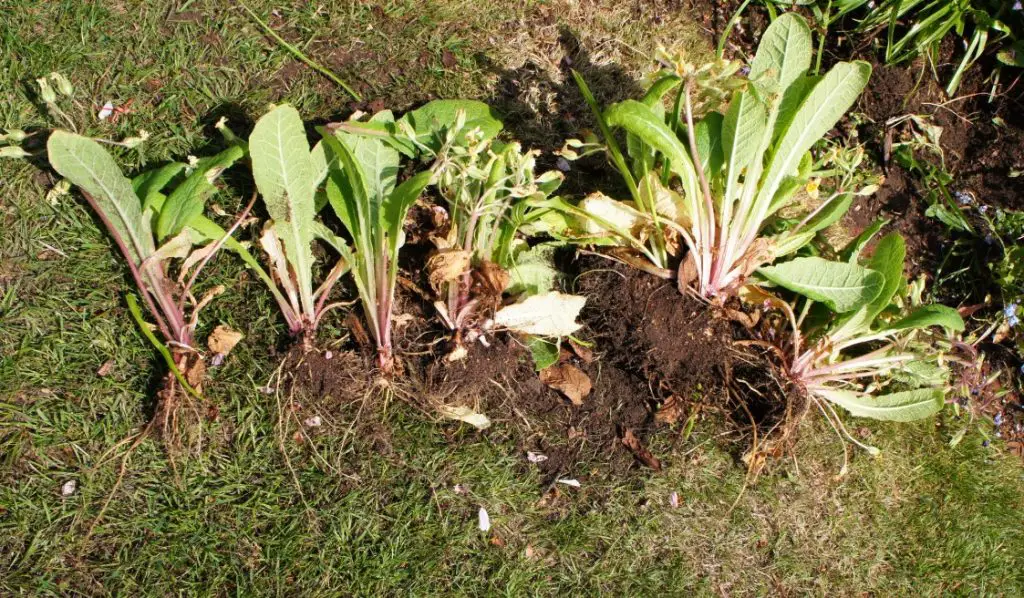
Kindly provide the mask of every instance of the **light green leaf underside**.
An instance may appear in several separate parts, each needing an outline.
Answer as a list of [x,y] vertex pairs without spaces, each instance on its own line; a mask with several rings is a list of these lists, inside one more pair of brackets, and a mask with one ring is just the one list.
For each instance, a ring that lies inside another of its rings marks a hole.
[[134,261],[137,265],[156,250],[149,224],[144,221],[141,203],[133,188],[131,180],[125,177],[111,156],[96,141],[62,130],[52,132],[47,144],[50,165],[60,174],[92,197],[98,208],[114,230],[110,231],[123,240]]
[[944,402],[944,395],[942,389],[920,389],[884,395],[877,397],[845,390],[829,389],[818,389],[814,393],[842,407],[855,416],[887,421],[906,422],[918,420],[934,415],[942,409]]
[[812,51],[811,31],[805,20],[796,13],[785,13],[774,20],[764,33],[751,66],[750,78],[755,81],[762,76],[770,77],[772,81],[777,83],[779,89],[785,89],[798,77],[804,74],[810,66]]
[[313,313],[311,271],[313,260],[310,244],[313,238],[312,225],[315,214],[314,189],[317,175],[302,122],[298,112],[288,104],[274,108],[256,123],[249,143],[254,179],[274,224],[274,230],[285,246],[286,255],[297,277],[305,311]]

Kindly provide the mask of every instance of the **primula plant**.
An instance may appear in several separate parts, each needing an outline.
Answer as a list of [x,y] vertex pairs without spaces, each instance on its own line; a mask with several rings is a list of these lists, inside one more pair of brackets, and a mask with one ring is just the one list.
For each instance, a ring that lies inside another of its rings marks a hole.
[[[865,240],[861,239],[844,252],[849,261],[828,261],[819,257],[800,257],[779,265],[761,268],[758,273],[763,279],[800,295],[790,303],[751,286],[744,290],[747,300],[784,311],[791,333],[774,334],[783,341],[774,347],[783,357],[787,376],[838,429],[846,430],[829,404],[839,405],[855,416],[894,421],[909,421],[933,415],[943,408],[948,372],[949,339],[935,331],[960,332],[965,326],[957,310],[937,304],[921,305],[920,290],[907,283],[903,275],[905,244],[900,235],[893,233],[879,240],[871,258],[858,265],[856,255]],[[875,452],[846,434],[852,442]]]
[[[398,253],[404,242],[403,226],[409,209],[429,183],[431,175],[428,171],[421,172],[398,184],[402,154],[380,138],[355,135],[336,128],[321,128],[329,164],[326,185],[326,198],[352,239],[352,250],[339,246],[351,267],[362,306],[377,348],[378,364],[383,373],[390,373],[394,366],[391,332],[393,307],[398,270]],[[373,116],[370,122],[381,124],[393,124],[394,118],[388,110]]]
[[[244,155],[244,148],[235,143],[213,157],[196,160],[190,165],[176,162],[139,175],[133,179],[126,178],[110,154],[95,140],[58,129],[50,135],[47,146],[49,162],[58,173],[78,188],[113,239],[131,274],[143,303],[155,323],[159,339],[142,320],[142,315],[134,296],[128,295],[129,307],[147,336],[159,349],[170,369],[159,395],[158,416],[166,430],[173,422],[175,401],[181,390],[197,397],[205,368],[201,351],[196,345],[194,336],[200,309],[224,289],[217,286],[198,299],[192,293],[198,274],[214,253],[222,246],[240,247],[227,232],[203,215],[204,202],[215,189],[214,182],[221,173]],[[177,275],[172,274],[172,263],[178,259],[184,260],[175,268]]]
[[[521,227],[534,224],[553,209],[545,205],[564,177],[559,172],[535,173],[537,151],[523,151],[519,143],[505,143],[494,138],[503,126],[487,105],[462,99],[433,101],[395,121],[390,113],[381,113],[368,120],[354,120],[329,126],[325,133],[335,132],[337,139],[329,142],[328,149],[343,150],[334,146],[340,141],[353,148],[372,148],[397,166],[399,153],[432,165],[429,170],[414,176],[422,190],[421,177],[428,177],[443,202],[434,212],[437,228],[429,235],[437,250],[427,262],[430,284],[439,300],[434,303],[444,323],[454,333],[450,360],[466,356],[464,342],[480,338],[486,327],[503,327],[531,334],[558,336],[577,329],[575,319],[583,299],[548,292],[556,277],[549,246],[530,247],[517,234]],[[328,194],[331,204],[350,211],[357,202],[344,201],[346,184],[332,186],[329,179]],[[504,294],[533,297],[532,301],[499,309]],[[344,166],[336,172],[343,179],[346,170]],[[551,308],[561,312],[553,317]],[[395,232],[401,235],[401,222]]]
[[536,220],[546,210],[542,206],[563,181],[562,174],[552,170],[539,175],[535,172],[537,151],[524,152],[519,144],[481,139],[480,134],[470,133],[463,144],[457,141],[460,122],[444,133],[446,139],[434,159],[433,169],[438,193],[447,205],[446,231],[433,238],[437,250],[428,263],[431,285],[442,298],[436,305],[446,324],[455,334],[453,356],[463,355],[463,334],[471,341],[478,336],[487,318],[492,317],[505,292],[538,294],[549,290],[554,280],[554,269],[549,262],[551,249],[546,246],[530,247],[516,235],[520,227]]
[[[777,18],[766,30],[746,78],[740,76],[740,63],[722,60],[698,67],[681,57],[664,54],[652,84],[642,100],[628,100],[600,110],[580,77],[576,79],[596,115],[604,140],[602,149],[607,152],[630,192],[630,201],[617,203],[601,195],[591,196],[571,210],[591,223],[583,242],[597,241],[625,246],[636,258],[647,260],[651,271],[667,277],[678,275],[681,288],[690,284],[705,299],[721,298],[738,290],[757,267],[794,252],[812,240],[817,232],[837,221],[853,202],[854,190],[837,187],[822,201],[807,210],[785,231],[769,235],[781,210],[798,206],[797,191],[819,182],[810,151],[854,103],[870,76],[871,66],[864,62],[838,62],[824,76],[808,76],[811,59],[811,33],[803,18],[790,12]],[[565,149],[570,156],[593,149],[591,145],[571,140]],[[673,259],[683,247],[690,251],[677,267]],[[625,132],[624,149],[615,134]],[[714,111],[724,104],[724,113]]]
[[[347,247],[317,219],[316,192],[327,173],[327,158],[323,147],[319,145],[311,152],[300,116],[293,106],[282,105],[274,108],[256,123],[248,143],[255,182],[271,220],[266,223],[260,238],[261,246],[269,257],[273,280],[268,286],[272,292],[293,335],[298,337],[306,350],[311,349],[316,329],[324,313],[335,305],[327,302],[332,287],[349,268]],[[330,267],[322,283],[314,290],[314,260],[312,245],[315,238],[325,241],[343,256]]]

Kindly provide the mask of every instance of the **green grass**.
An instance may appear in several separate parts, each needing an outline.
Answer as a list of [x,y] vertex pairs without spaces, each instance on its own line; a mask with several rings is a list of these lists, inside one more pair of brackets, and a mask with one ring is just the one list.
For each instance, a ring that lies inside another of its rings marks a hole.
[[[740,494],[746,472],[713,421],[702,424],[695,439],[672,449],[665,435],[653,447],[667,464],[662,474],[609,475],[596,463],[572,472],[584,485],[543,499],[540,478],[519,452],[514,421],[500,421],[484,435],[431,421],[398,400],[350,439],[344,434],[357,408],[323,412],[324,430],[313,437],[319,458],[286,434],[280,451],[276,397],[261,393],[276,366],[285,334],[265,291],[227,257],[216,260],[205,283],[231,286],[204,314],[200,335],[222,321],[248,333],[224,367],[212,371],[207,394],[220,408],[220,418],[203,426],[202,450],[173,458],[155,441],[144,441],[125,461],[125,474],[115,491],[128,440],[145,425],[160,364],[128,315],[123,299],[129,282],[92,215],[74,195],[45,201],[52,181],[27,162],[0,162],[0,594],[367,595],[681,595],[852,594],[901,595],[1024,595],[1023,469],[972,433],[956,449],[946,446],[951,430],[928,423],[909,426],[868,425],[883,457],[854,456],[849,476],[835,481],[841,462],[840,447],[820,421],[807,423],[797,452]],[[293,101],[311,119],[343,114],[349,103],[343,92],[268,42],[243,13],[216,2],[39,2],[0,1],[0,126],[46,128],[54,125],[35,102],[32,80],[58,69],[76,84],[78,105],[68,110],[82,131],[115,139],[146,128],[154,136],[141,150],[120,152],[127,169],[199,151],[216,140],[207,127],[224,113],[243,129],[270,101]],[[280,6],[270,24],[365,95],[398,109],[438,96],[495,97],[512,72],[519,78],[509,127],[541,141],[551,136],[532,115],[558,114],[571,99],[559,78],[559,26],[571,27],[591,61],[590,77],[608,94],[618,75],[638,76],[655,41],[696,40],[697,29],[669,5],[654,3],[642,19],[631,9],[540,1],[510,7],[446,0],[428,3],[392,2],[381,12],[350,3],[299,3]],[[132,98],[135,111],[115,124],[95,121],[98,105]],[[484,506],[495,525],[486,536],[476,529],[477,509]],[[211,201],[231,210],[240,199],[229,187]],[[77,491],[62,498],[61,485],[76,479]],[[272,4],[253,1],[253,9],[268,15]],[[340,326],[340,316],[325,328],[325,339]],[[679,509],[668,506],[673,490],[681,496]],[[446,68],[441,57],[447,48],[456,63]],[[107,377],[96,373],[110,359],[114,363]]]

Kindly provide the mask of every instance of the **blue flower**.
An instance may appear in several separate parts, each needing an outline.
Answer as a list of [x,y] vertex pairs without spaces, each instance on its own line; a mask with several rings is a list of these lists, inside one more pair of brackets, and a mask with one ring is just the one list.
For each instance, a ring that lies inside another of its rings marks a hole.
[[997,426],[1001,426],[1003,422],[1003,416],[1002,412],[995,414],[994,420],[994,424]]
[[969,205],[974,201],[970,194],[962,191],[957,191],[954,193],[954,197],[959,204],[963,206]]
[[1003,313],[1007,320],[1007,322],[1011,327],[1016,326],[1021,322],[1017,313],[1019,305],[1015,302],[1013,302],[1004,306]]

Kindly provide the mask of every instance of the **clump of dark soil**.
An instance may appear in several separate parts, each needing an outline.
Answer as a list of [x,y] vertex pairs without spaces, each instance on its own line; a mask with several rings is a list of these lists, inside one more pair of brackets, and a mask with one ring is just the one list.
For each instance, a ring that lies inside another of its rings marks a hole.
[[286,376],[283,382],[289,385],[288,391],[293,391],[305,401],[315,401],[318,406],[327,409],[349,405],[362,399],[373,383],[371,377],[372,368],[368,358],[355,351],[333,350],[320,350],[304,351],[301,346],[295,346],[286,355],[283,366]]
[[659,396],[678,395],[685,397],[704,394],[719,386],[727,368],[733,336],[731,326],[726,320],[716,317],[706,305],[687,295],[680,294],[674,281],[663,280],[598,256],[588,255],[580,258],[576,264],[575,291],[589,298],[582,316],[596,335],[599,347],[614,364],[651,381]]
[[[616,475],[640,467],[638,455],[655,431],[668,427],[655,418],[659,408],[669,400],[683,413],[697,403],[715,401],[724,396],[723,381],[729,369],[732,339],[731,324],[713,316],[704,305],[678,292],[675,285],[597,257],[585,256],[573,265],[576,293],[585,294],[589,300],[580,317],[585,326],[578,336],[594,344],[591,350],[574,352],[564,345],[561,360],[585,372],[592,384],[592,390],[578,406],[541,382],[527,348],[517,339],[504,335],[491,339],[489,346],[472,345],[467,358],[450,364],[439,354],[423,361],[423,393],[432,403],[469,405],[480,410],[505,431],[512,430],[523,454],[542,455],[536,466],[545,474],[545,483],[597,470]],[[634,439],[639,442],[640,450],[626,448]]]

